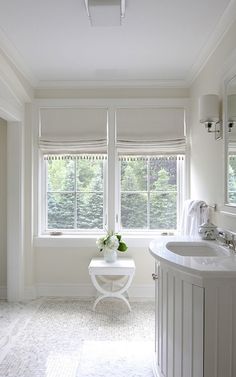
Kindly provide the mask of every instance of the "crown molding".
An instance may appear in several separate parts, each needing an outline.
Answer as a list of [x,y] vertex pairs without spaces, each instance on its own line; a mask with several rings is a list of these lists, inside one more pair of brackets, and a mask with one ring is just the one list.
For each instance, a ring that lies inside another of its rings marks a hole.
[[186,77],[186,82],[189,88],[200,73],[222,40],[235,20],[236,20],[236,0],[231,0],[220,19],[211,35],[203,47],[199,55],[194,64],[189,72]]
[[29,83],[32,87],[36,86],[38,81],[25,62],[22,56],[18,50],[15,46],[9,39],[6,35],[6,34],[1,27],[0,30],[0,48],[4,53],[9,60],[13,65],[22,75]]
[[1,49],[0,50],[0,83],[2,83],[2,85],[7,87],[9,92],[10,92],[12,97],[17,103],[22,105],[23,103],[32,101],[33,96],[33,92],[32,87],[29,86],[27,82],[24,82],[24,77],[20,78],[18,72],[10,65]]
[[126,89],[141,88],[147,89],[154,88],[152,89],[161,88],[187,88],[188,86],[187,82],[182,79],[176,80],[172,79],[168,80],[154,79],[153,80],[149,79],[149,80],[92,80],[85,80],[63,81],[39,81],[36,89],[84,89],[107,88],[128,88]]

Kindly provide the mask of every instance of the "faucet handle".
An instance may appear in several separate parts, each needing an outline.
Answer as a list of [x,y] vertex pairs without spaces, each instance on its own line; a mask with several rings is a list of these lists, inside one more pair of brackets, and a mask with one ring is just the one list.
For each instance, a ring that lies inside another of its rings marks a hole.
[[221,229],[218,233],[217,238],[218,240],[223,242],[226,243],[227,237],[226,232],[222,231]]

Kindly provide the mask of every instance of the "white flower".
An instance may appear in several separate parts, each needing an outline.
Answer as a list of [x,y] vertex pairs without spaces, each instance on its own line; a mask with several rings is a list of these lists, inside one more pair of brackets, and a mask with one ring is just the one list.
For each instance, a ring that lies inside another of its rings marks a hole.
[[100,237],[102,238],[97,239],[96,243],[99,249],[103,249],[104,247],[104,237]]
[[121,235],[112,231],[108,231],[106,235],[101,237],[96,240],[96,244],[100,252],[104,251],[104,249],[113,249],[118,250],[122,252],[124,252],[127,250],[127,246],[124,241],[121,241]]
[[116,236],[114,235],[110,236],[107,240],[106,245],[108,248],[114,249],[117,249],[119,245],[119,242]]

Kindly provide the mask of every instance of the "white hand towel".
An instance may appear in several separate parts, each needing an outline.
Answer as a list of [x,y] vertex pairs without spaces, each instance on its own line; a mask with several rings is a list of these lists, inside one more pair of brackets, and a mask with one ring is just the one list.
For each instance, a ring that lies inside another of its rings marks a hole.
[[199,227],[200,225],[208,220],[209,212],[209,210],[205,202],[201,200],[187,200],[184,204],[184,208],[182,217],[181,228],[181,233],[182,235],[186,235],[194,237],[198,237],[199,235]]

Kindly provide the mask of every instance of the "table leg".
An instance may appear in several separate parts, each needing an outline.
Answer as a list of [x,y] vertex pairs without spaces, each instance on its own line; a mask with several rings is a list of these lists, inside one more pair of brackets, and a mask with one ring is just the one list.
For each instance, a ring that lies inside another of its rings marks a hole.
[[[131,307],[129,302],[123,295],[128,289],[132,281],[133,275],[134,274],[130,275],[129,276],[127,280],[121,288],[121,289],[118,290],[113,292],[112,290],[110,291],[106,291],[99,283],[95,275],[91,274],[91,278],[94,285],[98,292],[102,293],[95,301],[93,306],[93,310],[94,312],[97,305],[102,299],[107,298],[116,298],[120,299],[125,302],[129,310],[130,311],[131,311]],[[111,290],[113,287],[112,285]]]

